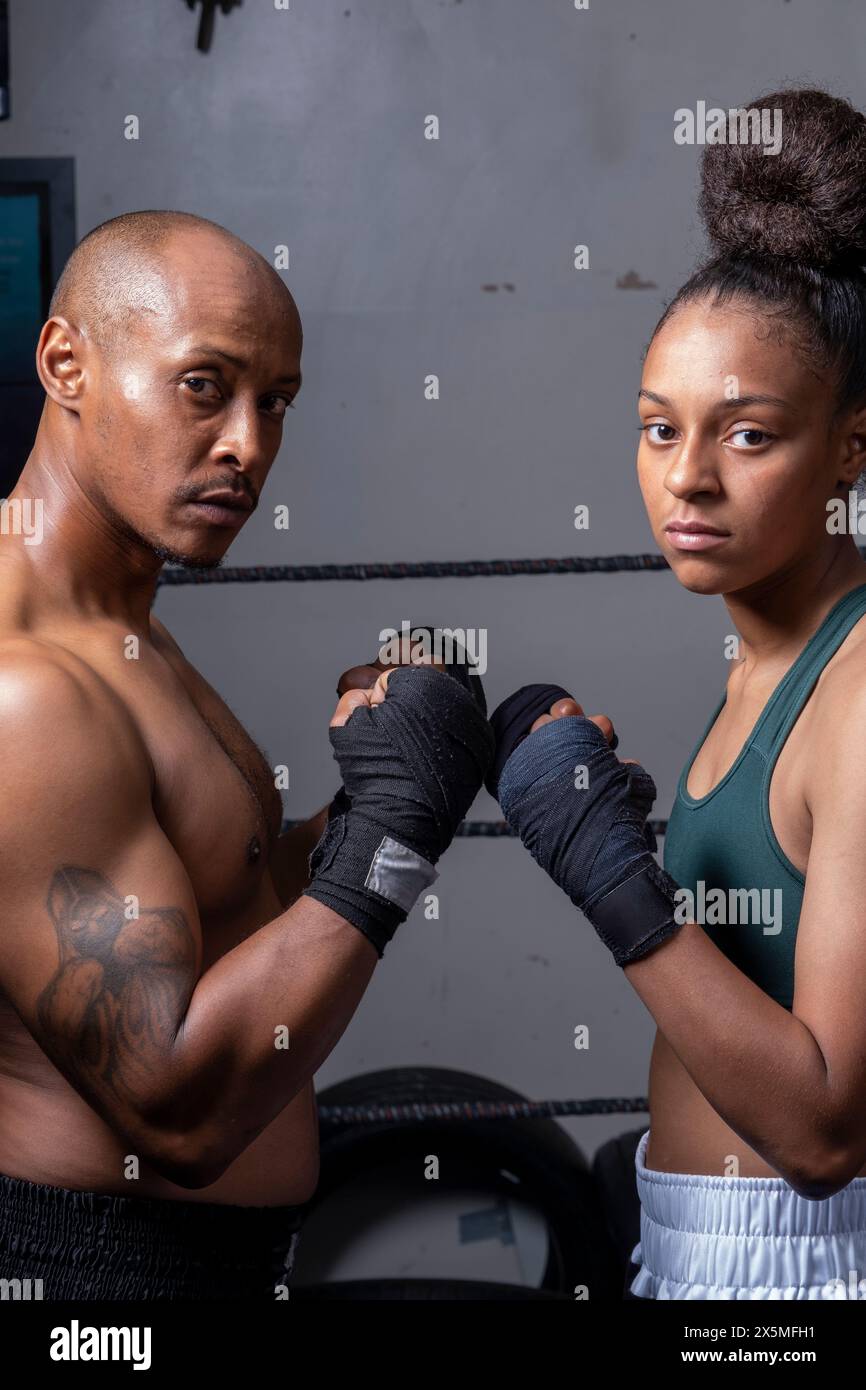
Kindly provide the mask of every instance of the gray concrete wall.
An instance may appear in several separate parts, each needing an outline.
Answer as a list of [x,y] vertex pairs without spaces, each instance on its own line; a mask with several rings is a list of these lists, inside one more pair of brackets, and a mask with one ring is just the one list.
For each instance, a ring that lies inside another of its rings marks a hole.
[[[12,0],[13,120],[0,126],[0,156],[76,156],[79,236],[110,215],[146,206],[183,208],[222,222],[268,256],[280,242],[292,248],[288,281],[304,317],[304,385],[260,509],[228,557],[235,564],[608,554],[654,549],[634,473],[640,356],[663,303],[685,278],[702,245],[694,211],[698,149],[673,143],[673,111],[680,106],[741,104],[787,78],[819,82],[863,105],[865,97],[862,0],[591,1],[586,13],[554,0],[293,0],[288,14],[257,0],[218,20],[211,54],[194,51],[195,20],[181,0]],[[287,815],[311,814],[337,786],[326,732],[339,671],[373,653],[379,628],[406,620],[488,628],[490,705],[525,681],[553,679],[572,687],[589,712],[608,712],[621,733],[620,755],[641,758],[660,787],[655,815],[667,816],[677,775],[727,678],[721,640],[730,627],[721,599],[688,595],[667,572],[635,575],[221,587],[163,590],[156,610],[275,762],[290,765]],[[644,1093],[653,1022],[588,926],[515,841],[458,840],[442,863],[440,922],[413,914],[379,968],[355,1021],[319,1075],[320,1085],[368,1069],[420,1062],[480,1072],[538,1098]],[[587,1152],[644,1116],[573,1122],[570,1126]],[[274,531],[266,502],[290,504],[291,531]],[[423,140],[423,119],[432,112],[442,121],[439,142]],[[574,244],[589,244],[590,270],[572,269]],[[575,504],[590,505],[590,531],[573,530]],[[440,374],[441,400],[424,400],[425,374]],[[483,792],[470,814],[491,819],[498,810]],[[140,140],[123,139],[126,115],[140,116]],[[590,1025],[590,1050],[574,1050],[577,1024]],[[629,270],[651,287],[617,288]]]

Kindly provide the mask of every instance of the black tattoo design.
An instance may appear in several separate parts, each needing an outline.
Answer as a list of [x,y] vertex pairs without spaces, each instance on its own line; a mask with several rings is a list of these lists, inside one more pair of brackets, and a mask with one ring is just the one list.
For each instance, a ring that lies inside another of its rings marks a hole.
[[175,908],[140,909],[137,918],[128,919],[125,903],[104,877],[95,871],[68,865],[53,874],[46,905],[56,930],[60,957],[58,969],[38,999],[37,1014],[49,1055],[74,1083],[104,1104],[113,1100],[126,1108],[148,1094],[164,1065],[194,987],[196,972],[196,943],[183,911]]

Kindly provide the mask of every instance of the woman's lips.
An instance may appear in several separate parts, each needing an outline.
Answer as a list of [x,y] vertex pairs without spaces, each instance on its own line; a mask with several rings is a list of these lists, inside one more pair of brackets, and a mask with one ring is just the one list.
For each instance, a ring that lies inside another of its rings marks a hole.
[[669,541],[675,548],[685,551],[701,551],[713,548],[730,539],[729,535],[716,533],[698,529],[692,530],[673,529],[666,527],[665,533]]

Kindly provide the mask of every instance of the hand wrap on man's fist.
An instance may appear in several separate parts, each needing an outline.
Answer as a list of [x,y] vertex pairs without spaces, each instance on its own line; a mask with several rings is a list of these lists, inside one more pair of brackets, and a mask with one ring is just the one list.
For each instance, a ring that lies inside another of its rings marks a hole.
[[656,796],[655,783],[641,766],[619,762],[598,726],[582,715],[555,719],[521,742],[504,766],[499,781],[499,801],[506,820],[537,861],[588,918],[620,966],[642,957],[678,929],[675,913],[677,884],[655,861],[648,847],[645,822]]
[[460,681],[427,665],[392,669],[383,703],[356,707],[343,727],[332,727],[328,732],[344,785],[332,804],[326,829],[310,858],[312,881],[304,894],[324,903],[356,926],[372,941],[381,958],[384,948],[419,896],[438,876],[435,866],[477,794],[493,754],[494,737],[478,701]]

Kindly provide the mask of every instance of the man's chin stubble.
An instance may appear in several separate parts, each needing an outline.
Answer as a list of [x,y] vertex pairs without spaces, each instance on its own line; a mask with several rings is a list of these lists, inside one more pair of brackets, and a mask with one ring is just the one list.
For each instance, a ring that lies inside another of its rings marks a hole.
[[223,555],[217,558],[205,557],[176,550],[156,540],[142,534],[112,508],[106,507],[108,514],[113,521],[120,535],[133,544],[148,551],[164,564],[173,564],[186,569],[204,571],[219,568],[223,563]]
[[164,563],[176,565],[191,570],[203,571],[216,569],[223,564],[224,557],[211,558],[185,554],[158,543],[149,541],[144,542],[154,555]]

